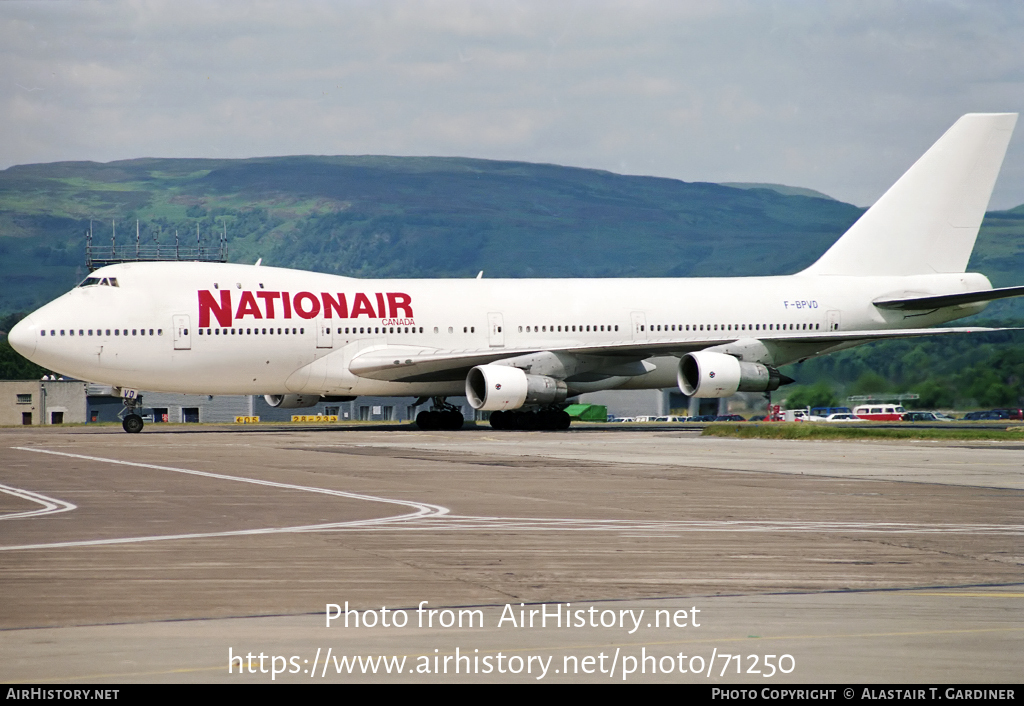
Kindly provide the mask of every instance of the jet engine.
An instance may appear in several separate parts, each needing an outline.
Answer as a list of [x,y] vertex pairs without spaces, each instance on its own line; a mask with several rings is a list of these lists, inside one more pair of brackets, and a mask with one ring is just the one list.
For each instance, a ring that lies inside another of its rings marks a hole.
[[567,388],[565,382],[548,376],[529,375],[519,368],[509,366],[488,364],[474,367],[468,374],[465,387],[467,399],[474,409],[489,411],[517,409],[525,405],[545,405],[561,403],[567,398]]
[[264,398],[266,402],[270,407],[286,409],[305,408],[312,407],[318,404],[321,399],[321,395],[297,394],[289,394],[285,395],[265,395]]
[[794,381],[787,376],[781,375],[776,368],[758,363],[742,362],[730,355],[714,352],[703,351],[685,354],[680,360],[677,375],[678,386],[684,394],[691,397],[704,398],[729,397],[738,392],[755,392],[774,391],[781,385]]

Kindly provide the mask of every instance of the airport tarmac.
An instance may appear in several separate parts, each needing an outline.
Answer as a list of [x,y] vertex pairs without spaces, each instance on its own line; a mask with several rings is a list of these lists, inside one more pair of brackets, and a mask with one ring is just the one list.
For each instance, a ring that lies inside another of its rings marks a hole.
[[[1024,442],[785,441],[703,438],[691,431],[581,428],[565,432],[421,432],[413,428],[296,428],[283,425],[241,429],[224,426],[148,428],[139,435],[86,427],[0,430],[0,674],[2,682],[537,681],[665,681],[711,683],[1017,682],[1024,632]],[[346,604],[373,626],[343,627],[343,615],[326,627],[326,606]],[[400,673],[361,674],[371,664],[347,659],[406,658]]]

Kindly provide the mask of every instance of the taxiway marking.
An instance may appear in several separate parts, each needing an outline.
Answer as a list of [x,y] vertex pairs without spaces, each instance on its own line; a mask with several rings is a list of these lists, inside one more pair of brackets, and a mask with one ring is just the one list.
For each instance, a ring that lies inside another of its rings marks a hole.
[[[8,546],[0,546],[0,551],[52,548],[62,548],[107,545],[183,539],[190,539],[261,534],[283,533],[334,529],[363,524],[370,525],[426,517],[445,515],[450,511],[442,506],[419,502],[387,498],[343,491],[199,471],[188,469],[77,454],[30,447],[12,447],[18,450],[55,455],[97,462],[174,472],[222,480],[247,483],[277,488],[323,494],[352,499],[401,505],[414,508],[415,512],[366,520],[285,527],[262,528],[221,532],[197,533],[88,540]],[[74,505],[53,500],[69,507],[64,509],[74,509]],[[35,515],[41,511],[32,511]]]
[[0,484],[0,491],[18,497],[38,503],[45,506],[41,509],[12,513],[0,515],[0,520],[31,517],[35,517],[69,511],[78,508],[74,504],[26,490]]

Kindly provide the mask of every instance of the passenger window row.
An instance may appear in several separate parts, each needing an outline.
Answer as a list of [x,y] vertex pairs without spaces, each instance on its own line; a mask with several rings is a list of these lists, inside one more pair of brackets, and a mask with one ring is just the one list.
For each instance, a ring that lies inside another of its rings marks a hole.
[[[81,337],[90,336],[134,336],[138,335],[147,336],[147,329],[95,329],[95,334],[93,329],[77,329],[77,335]],[[59,336],[76,336],[76,330],[72,329],[64,330],[62,328],[59,332]],[[40,330],[40,336],[47,336],[56,337],[58,334],[57,330],[50,330],[48,335],[46,330]],[[162,336],[162,329],[157,329],[154,335],[154,329],[148,329],[148,336]]]
[[[546,332],[606,332],[619,331],[619,325],[585,325],[545,326],[534,326],[525,326],[525,332],[529,333]],[[520,333],[524,332],[524,327],[518,327]]]
[[[344,334],[369,333],[403,333],[403,326],[397,327],[346,327],[343,329],[339,326],[336,332],[339,334],[346,333]],[[417,327],[411,327],[405,326],[404,333],[417,333]],[[423,327],[419,327],[418,333],[424,333]],[[435,333],[437,332],[435,327]]]
[[[685,330],[683,324],[673,325],[651,325],[651,332],[674,331],[769,331],[796,330],[820,330],[820,324],[812,324],[804,323],[802,324],[717,324],[695,325],[685,325]],[[640,330],[644,332],[644,326],[640,325]]]
[[[275,334],[275,328],[255,328],[237,329],[237,334],[235,328],[219,328],[205,329],[200,328],[198,331],[200,336],[204,335],[204,330],[206,336],[217,335],[262,335],[271,335]],[[304,328],[276,328],[276,334],[280,335],[297,334],[304,333]]]

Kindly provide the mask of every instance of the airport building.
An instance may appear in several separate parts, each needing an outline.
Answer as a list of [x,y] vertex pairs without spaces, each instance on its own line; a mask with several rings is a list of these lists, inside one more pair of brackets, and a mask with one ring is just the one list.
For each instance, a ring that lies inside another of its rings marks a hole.
[[[237,417],[256,417],[265,422],[290,422],[293,416],[337,416],[338,421],[411,422],[419,411],[430,409],[431,401],[415,406],[416,398],[362,397],[342,402],[321,402],[309,408],[287,409],[271,407],[262,396],[236,395],[217,396],[173,393],[142,392],[142,407],[139,413],[146,423],[233,423]],[[117,423],[124,404],[111,386],[64,380],[24,380],[20,381],[0,381],[0,425],[29,425],[75,423]],[[605,406],[612,417],[667,416],[674,410],[686,409],[691,414],[728,414],[728,399],[697,400],[685,397],[676,390],[611,390],[580,395],[578,403]],[[474,410],[464,397],[450,397],[447,402],[460,409],[466,420],[484,420],[488,414]]]
[[35,425],[73,423],[84,423],[86,419],[86,383],[79,381],[51,380],[24,380],[20,381],[0,381],[0,425]]
[[[234,422],[237,416],[252,416],[252,397],[244,395],[230,395],[218,396],[171,393],[141,392],[142,408],[139,413],[147,423],[199,423]],[[117,422],[123,406],[121,398],[114,395],[113,387],[100,385],[89,385],[88,406],[88,423]]]
[[[418,407],[414,406],[417,398],[376,397],[366,396],[343,402],[321,402],[311,408],[291,409],[275,408],[268,405],[262,396],[253,397],[253,414],[263,421],[290,421],[293,415],[314,415],[337,416],[339,421],[413,421],[417,413],[429,409],[431,404],[429,400]],[[479,412],[475,412],[464,397],[449,397],[446,402],[460,409],[465,419],[470,420],[481,418]]]
[[[414,420],[417,413],[430,407],[430,400],[415,408],[416,398],[361,397],[345,402],[321,402],[312,407],[295,409],[274,408],[267,404],[263,396],[235,395],[204,395],[150,392],[141,392],[142,406],[139,412],[146,423],[233,423],[237,417],[259,417],[262,422],[290,422],[293,416],[337,416],[339,421],[391,421],[406,422]],[[0,426],[75,423],[117,423],[124,404],[111,386],[64,380],[22,380],[18,381],[0,381]],[[460,408],[466,419],[481,418],[463,397],[448,398],[448,403]]]

